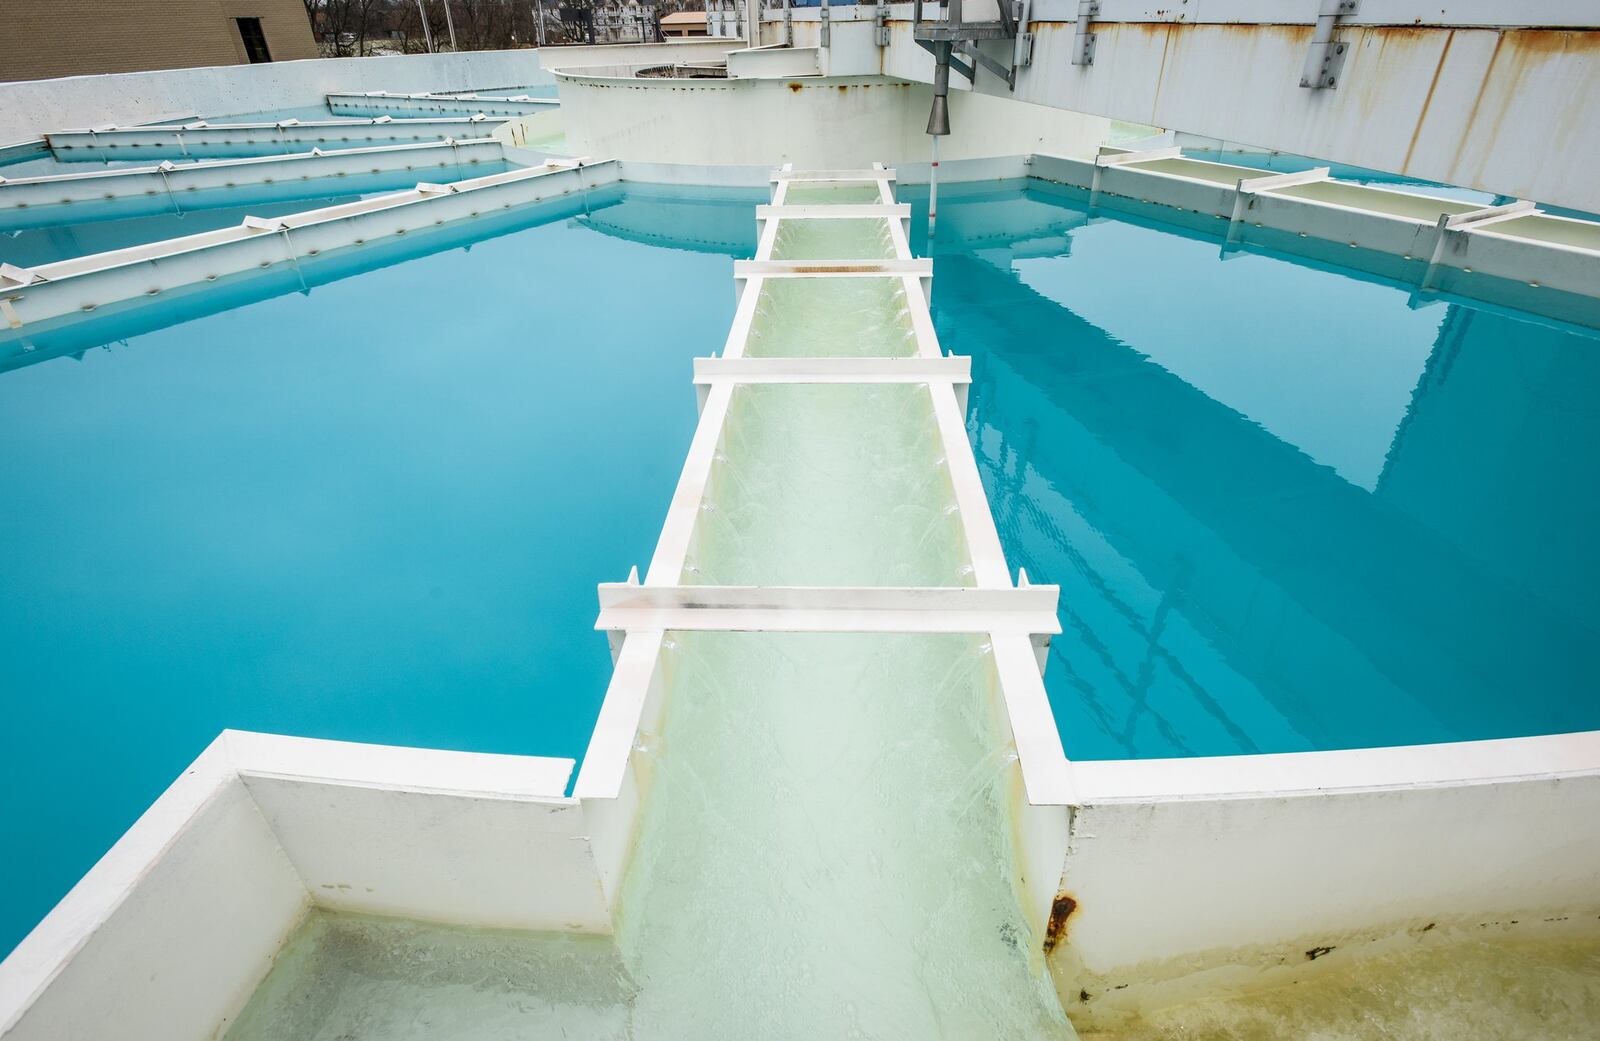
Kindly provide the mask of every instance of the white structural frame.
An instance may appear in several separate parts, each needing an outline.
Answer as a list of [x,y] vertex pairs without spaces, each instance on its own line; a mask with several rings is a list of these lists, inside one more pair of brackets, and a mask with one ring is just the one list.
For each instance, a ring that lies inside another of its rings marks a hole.
[[[934,333],[924,284],[932,267],[913,261],[900,207],[894,204],[889,171],[879,166],[869,171],[777,171],[754,261],[736,265],[741,299],[721,358],[699,362],[700,419],[645,578],[601,586],[597,627],[610,632],[616,666],[575,790],[580,798],[617,800],[616,845],[624,862],[643,789],[633,755],[641,727],[649,728],[662,711],[663,694],[656,666],[666,632],[677,630],[766,631],[961,632],[987,634],[1010,738],[1019,750],[1017,782],[1028,804],[1014,820],[1024,916],[1042,943],[1066,846],[1070,777],[1040,674],[1051,634],[1059,632],[1056,586],[1029,586],[1025,575],[1012,582],[965,430],[963,386],[970,363],[943,356]],[[919,370],[913,381],[927,386],[973,573],[974,586],[940,588],[686,587],[679,584],[734,391],[741,382],[843,382],[851,375],[873,383]],[[765,279],[837,276],[899,278],[910,310],[918,351],[909,359],[750,359],[743,354]],[[897,260],[778,263],[771,256],[783,219],[812,219],[813,207],[787,207],[787,187],[799,181],[872,181],[878,185],[880,204],[868,208],[889,230]]]
[[478,115],[463,117],[397,120],[389,116],[361,119],[302,121],[297,119],[233,124],[201,121],[171,126],[99,127],[53,131],[44,135],[50,149],[57,157],[82,152],[101,159],[114,160],[128,154],[161,152],[182,155],[230,147],[304,144],[319,146],[333,146],[370,141],[412,141],[427,142],[481,136],[514,117]]
[[543,165],[445,184],[420,183],[413,190],[272,218],[247,217],[237,226],[29,268],[0,264],[0,334],[106,305],[151,296],[243,272],[285,264],[298,267],[302,260],[326,252],[445,224],[617,180],[614,162],[585,166],[581,160],[548,161]]
[[166,161],[156,165],[15,178],[0,177],[0,224],[6,214],[25,209],[52,209],[57,206],[154,198],[162,200],[159,211],[183,208],[183,198],[188,193],[404,170],[461,168],[487,161],[504,161],[504,145],[492,137],[322,151],[318,149],[288,154],[232,159],[203,160],[180,164]]
[[327,94],[325,100],[330,111],[336,115],[364,115],[373,111],[410,118],[428,114],[443,116],[452,114],[518,117],[532,115],[559,108],[560,102],[554,98],[534,98],[526,95],[510,96],[490,96],[473,93],[442,94],[372,91],[368,92],[336,92]]

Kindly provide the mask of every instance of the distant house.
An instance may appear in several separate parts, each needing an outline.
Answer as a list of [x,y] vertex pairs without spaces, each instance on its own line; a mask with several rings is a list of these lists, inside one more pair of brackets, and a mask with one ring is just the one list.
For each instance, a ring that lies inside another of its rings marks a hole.
[[661,34],[667,38],[707,36],[707,14],[703,11],[686,11],[671,12],[660,19]]
[[6,4],[4,32],[0,32],[0,79],[21,80],[76,75],[237,64],[319,57],[319,53],[302,0],[98,0],[74,3],[46,2]]

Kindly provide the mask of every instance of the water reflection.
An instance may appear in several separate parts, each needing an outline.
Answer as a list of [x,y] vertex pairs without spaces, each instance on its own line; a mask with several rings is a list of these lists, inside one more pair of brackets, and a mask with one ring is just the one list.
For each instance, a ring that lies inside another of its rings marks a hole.
[[1006,229],[975,250],[942,235],[960,222],[961,199],[941,207],[934,304],[942,343],[975,356],[969,427],[1011,565],[1062,585],[1063,634],[1054,644],[1047,682],[1070,755],[1079,758],[1213,754],[1379,745],[1570,731],[1596,726],[1592,655],[1600,613],[1588,591],[1600,559],[1588,534],[1600,517],[1594,478],[1600,445],[1600,345],[1591,334],[1446,301],[1412,310],[1407,290],[1258,254],[1223,265],[1212,240],[1130,221],[1092,221],[1054,197],[972,202],[966,225]]

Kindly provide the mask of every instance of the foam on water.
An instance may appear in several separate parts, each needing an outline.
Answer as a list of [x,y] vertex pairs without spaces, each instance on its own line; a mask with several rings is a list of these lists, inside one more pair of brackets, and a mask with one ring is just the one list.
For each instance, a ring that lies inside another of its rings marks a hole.
[[887,220],[883,218],[816,218],[781,221],[771,255],[773,260],[817,260],[840,259],[882,260],[894,259],[895,251]]
[[972,583],[964,535],[938,438],[928,387],[916,384],[755,384],[736,387],[682,580],[687,584],[844,585],[959,585]]
[[432,1041],[508,1041],[535,1038],[570,1038],[588,1041],[627,1039],[631,986],[610,938],[569,934],[472,930],[313,911],[280,953],[272,969],[226,1035],[226,1041]]
[[897,277],[842,277],[770,278],[763,281],[744,354],[751,357],[800,357],[913,356],[917,347],[902,281]]
[[618,942],[638,990],[633,1028],[638,1041],[746,1039],[1023,1039],[1072,1037],[1018,906],[1006,813],[1008,757],[990,722],[995,679],[982,637],[961,635],[671,633],[663,657],[668,697],[662,731],[641,736],[653,763],[651,786],[623,896]]

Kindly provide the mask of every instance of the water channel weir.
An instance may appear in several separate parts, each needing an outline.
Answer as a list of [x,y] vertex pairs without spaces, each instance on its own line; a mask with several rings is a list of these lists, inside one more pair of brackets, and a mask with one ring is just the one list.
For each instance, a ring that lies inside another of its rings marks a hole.
[[[1022,806],[1063,792],[1045,770],[1025,777],[1009,722],[1022,712],[1046,711],[1036,650],[1057,630],[1055,587],[1012,584],[961,421],[968,360],[941,354],[926,306],[930,264],[912,259],[905,228],[910,209],[893,201],[891,170],[778,172],[771,206],[760,207],[757,258],[735,265],[741,300],[724,351],[695,365],[702,417],[646,578],[602,587],[599,627],[612,634],[618,668],[575,792],[580,799],[613,792],[624,752],[643,776],[639,819],[620,885],[615,935],[637,989],[635,1037],[735,1037],[757,1020],[779,1036],[1071,1037],[1042,955],[1048,905],[1060,868],[1033,879]],[[1049,725],[1024,730],[1029,740],[1059,742]],[[1065,763],[1057,742],[1054,756],[1031,755],[1032,766]],[[644,675],[660,693],[647,715]],[[617,731],[635,736],[619,750]]]

